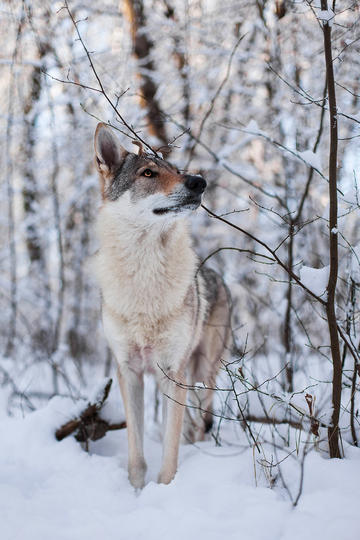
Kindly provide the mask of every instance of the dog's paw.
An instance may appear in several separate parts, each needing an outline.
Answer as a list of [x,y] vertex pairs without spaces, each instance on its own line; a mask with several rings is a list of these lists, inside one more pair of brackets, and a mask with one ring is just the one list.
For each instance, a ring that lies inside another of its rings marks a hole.
[[204,425],[201,421],[201,425],[198,425],[194,420],[190,421],[187,418],[184,423],[181,438],[181,444],[193,444],[196,442],[204,440]]
[[176,473],[176,470],[175,472],[171,471],[172,472],[166,471],[160,471],[159,475],[158,476],[158,483],[161,484],[169,484],[173,479]]
[[143,459],[135,464],[129,465],[128,472],[129,480],[132,486],[137,490],[139,490],[143,488],[145,484],[145,476],[147,468],[145,461]]

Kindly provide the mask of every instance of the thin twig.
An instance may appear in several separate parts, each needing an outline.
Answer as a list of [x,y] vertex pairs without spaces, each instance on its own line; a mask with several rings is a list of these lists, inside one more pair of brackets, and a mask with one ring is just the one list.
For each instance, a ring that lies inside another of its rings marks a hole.
[[75,20],[66,0],[64,0],[64,6],[70,18],[78,36],[78,38],[82,46],[89,61],[90,66],[93,73],[99,85],[100,91],[107,101],[117,117],[119,118],[121,122],[134,136],[138,140],[154,154],[158,157],[157,152],[142,138],[138,135],[136,131],[132,128],[121,114],[116,106],[109,97],[98,74],[91,57],[91,54],[87,48],[84,42],[80,32],[78,28],[78,22]]

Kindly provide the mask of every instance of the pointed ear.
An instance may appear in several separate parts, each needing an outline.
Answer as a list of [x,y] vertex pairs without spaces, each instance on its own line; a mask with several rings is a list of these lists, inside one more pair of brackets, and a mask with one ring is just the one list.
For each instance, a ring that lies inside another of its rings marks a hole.
[[116,168],[120,166],[127,152],[120,144],[119,140],[114,134],[111,128],[107,125],[103,123],[99,123],[96,129],[94,138],[95,156],[96,166],[101,175],[108,176],[114,172]]

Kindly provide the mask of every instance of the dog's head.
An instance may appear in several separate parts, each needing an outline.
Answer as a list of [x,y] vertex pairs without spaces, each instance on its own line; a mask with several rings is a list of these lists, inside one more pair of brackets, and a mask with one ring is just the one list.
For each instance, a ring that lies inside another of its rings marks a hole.
[[206,181],[200,176],[184,174],[164,159],[144,153],[140,150],[139,154],[129,152],[124,149],[110,127],[100,122],[96,128],[95,137],[95,157],[96,165],[100,175],[103,201],[107,203],[113,203],[117,210],[125,217],[153,222],[163,219],[178,216],[198,208],[201,202],[201,197],[206,187]]

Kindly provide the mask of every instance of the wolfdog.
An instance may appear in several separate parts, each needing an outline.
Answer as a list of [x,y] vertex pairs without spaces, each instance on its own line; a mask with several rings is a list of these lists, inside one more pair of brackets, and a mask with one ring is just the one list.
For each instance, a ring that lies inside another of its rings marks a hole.
[[[144,152],[139,144],[139,153],[132,153],[124,149],[110,127],[100,122],[95,133],[95,160],[101,183],[102,205],[98,213],[97,230],[100,247],[95,259],[95,273],[101,289],[103,326],[106,338],[117,362],[119,383],[127,420],[129,481],[136,488],[143,488],[145,479],[146,467],[143,448],[144,408],[144,373],[153,374],[163,395],[163,457],[158,482],[168,484],[176,473],[181,435],[191,441],[203,439],[205,431],[211,425],[212,390],[229,334],[229,313],[227,293],[220,277],[212,270],[198,269],[198,260],[192,248],[190,235],[185,218],[200,205],[206,182],[201,176],[182,173],[157,153],[151,154]],[[196,418],[187,411],[182,432],[187,390],[199,382],[204,384],[200,391]]]

